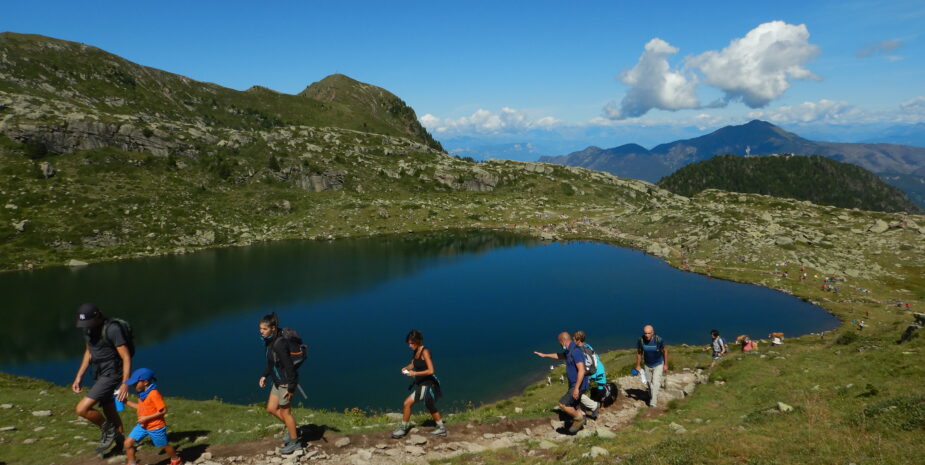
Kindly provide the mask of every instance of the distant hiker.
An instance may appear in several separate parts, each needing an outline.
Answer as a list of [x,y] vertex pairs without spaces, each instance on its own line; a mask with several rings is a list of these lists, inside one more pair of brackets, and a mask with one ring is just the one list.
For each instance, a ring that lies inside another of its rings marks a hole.
[[719,331],[715,329],[711,330],[711,334],[712,342],[711,340],[712,357],[711,368],[715,366],[717,360],[724,356],[727,352],[727,346],[724,340],[720,335]]
[[864,320],[861,320],[858,324],[858,330],[861,331],[865,328],[866,324]]
[[585,418],[580,408],[582,394],[588,390],[588,379],[585,375],[586,371],[584,353],[567,332],[563,332],[558,335],[558,341],[564,352],[560,353],[547,353],[533,352],[538,356],[547,358],[564,359],[566,363],[566,376],[568,380],[568,390],[559,401],[559,408],[573,419],[568,430],[569,434],[576,434],[584,424]]
[[[115,400],[123,401],[127,398],[128,386],[123,382],[128,380],[131,372],[131,358],[134,352],[131,330],[127,323],[121,320],[106,318],[94,304],[87,303],[78,307],[76,326],[84,330],[85,348],[82,360],[72,385],[72,392],[80,394],[82,378],[92,362],[94,369],[94,383],[85,396],[78,403],[75,408],[76,413],[101,429],[101,435],[96,451],[102,454],[114,444],[121,444],[123,440],[123,426],[115,406]],[[96,404],[102,408],[103,414],[95,409]]]
[[405,341],[414,354],[410,363],[402,368],[401,373],[414,379],[408,389],[413,392],[404,400],[402,421],[398,428],[391,433],[392,438],[398,439],[404,437],[411,429],[410,420],[412,407],[415,403],[423,401],[427,409],[436,423],[436,427],[430,434],[434,436],[447,436],[447,430],[440,414],[436,407],[435,403],[442,395],[439,381],[435,375],[435,368],[430,350],[423,346],[424,338],[420,331],[413,329],[406,336]]
[[264,372],[258,383],[259,387],[264,388],[269,377],[272,382],[271,389],[266,407],[266,411],[283,422],[286,428],[283,439],[284,444],[280,449],[281,454],[291,454],[300,448],[301,444],[294,418],[291,411],[291,403],[295,392],[298,386],[298,376],[297,365],[304,361],[306,355],[305,348],[296,332],[287,328],[280,328],[276,312],[263,316],[259,323],[259,333],[264,342],[266,350],[266,364]]
[[147,437],[150,437],[154,446],[162,449],[170,459],[170,465],[179,465],[181,460],[176,451],[168,442],[166,422],[164,418],[167,412],[166,405],[156,383],[156,378],[153,371],[147,368],[142,368],[135,370],[125,384],[133,386],[138,394],[139,402],[126,401],[126,405],[137,410],[137,423],[125,440],[124,447],[129,465],[136,465],[135,446]]
[[656,407],[658,395],[662,382],[663,374],[667,374],[669,370],[668,359],[668,349],[665,347],[661,337],[655,334],[653,326],[647,324],[643,329],[643,334],[637,342],[636,366],[635,369],[641,372],[641,362],[644,361],[645,367],[644,373],[649,381],[648,383],[650,395],[649,406]]

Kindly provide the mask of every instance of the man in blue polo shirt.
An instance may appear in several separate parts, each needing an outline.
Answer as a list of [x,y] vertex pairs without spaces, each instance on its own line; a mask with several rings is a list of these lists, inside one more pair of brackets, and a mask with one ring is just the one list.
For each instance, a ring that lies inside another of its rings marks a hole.
[[571,335],[567,332],[563,332],[558,335],[558,342],[564,351],[560,353],[549,354],[534,352],[537,356],[549,358],[564,359],[566,363],[566,375],[569,386],[568,390],[559,402],[560,409],[574,419],[568,430],[569,434],[576,434],[584,424],[585,419],[580,407],[581,397],[587,390],[589,382],[585,375],[584,354],[579,346],[572,341]]
[[637,342],[636,370],[641,372],[641,363],[644,359],[645,365],[645,373],[648,383],[650,394],[649,407],[656,407],[658,394],[662,383],[663,374],[668,373],[668,351],[660,337],[655,334],[653,326],[647,324],[643,330],[643,334]]

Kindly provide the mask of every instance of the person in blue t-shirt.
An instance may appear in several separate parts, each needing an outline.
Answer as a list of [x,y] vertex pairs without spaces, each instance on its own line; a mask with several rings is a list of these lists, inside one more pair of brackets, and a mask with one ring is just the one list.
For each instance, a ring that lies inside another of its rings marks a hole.
[[558,353],[548,353],[533,352],[538,356],[547,358],[562,359],[566,360],[566,375],[569,386],[568,390],[559,401],[559,408],[573,419],[568,431],[571,434],[576,434],[584,424],[585,418],[580,406],[581,396],[588,390],[588,380],[585,375],[584,354],[580,348],[572,340],[571,335],[567,332],[563,332],[558,335],[558,341],[564,352]]
[[645,373],[648,383],[650,395],[649,407],[657,407],[657,398],[662,382],[663,375],[668,373],[668,349],[664,345],[661,337],[655,334],[653,326],[647,324],[643,329],[643,334],[637,342],[636,370],[641,372],[641,362],[645,361]]

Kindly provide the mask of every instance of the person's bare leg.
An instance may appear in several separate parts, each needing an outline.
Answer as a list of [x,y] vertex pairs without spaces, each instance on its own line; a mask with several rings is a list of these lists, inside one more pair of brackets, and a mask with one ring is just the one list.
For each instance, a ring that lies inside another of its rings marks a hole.
[[178,456],[176,451],[175,448],[170,445],[166,445],[163,449],[168,456],[172,459],[176,459]]
[[104,418],[102,414],[94,408],[98,404],[96,400],[85,397],[76,405],[75,410],[76,414],[101,428],[104,422]]
[[565,405],[560,403],[559,405],[560,409],[573,418],[577,420],[583,417],[579,409],[571,407]]
[[268,413],[282,421],[284,421],[283,417],[280,415],[279,408],[279,398],[275,395],[271,394],[269,397],[266,408],[266,410]]
[[409,395],[406,399],[403,404],[403,423],[407,423],[410,421],[412,406],[414,403],[413,395]]
[[136,461],[134,443],[135,445],[135,441],[130,437],[129,437],[124,440],[123,447],[126,454],[128,464],[134,464]]
[[279,415],[281,419],[286,426],[289,432],[290,438],[293,440],[297,438],[298,436],[297,430],[294,417],[289,406],[284,406],[278,408]]

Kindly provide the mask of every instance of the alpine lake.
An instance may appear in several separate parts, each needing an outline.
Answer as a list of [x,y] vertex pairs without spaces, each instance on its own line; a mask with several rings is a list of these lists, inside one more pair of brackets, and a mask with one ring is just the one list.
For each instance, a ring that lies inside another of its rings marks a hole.
[[[743,333],[761,337],[774,330],[791,336],[833,329],[839,321],[817,306],[767,288],[724,281],[678,270],[639,251],[592,242],[544,242],[505,233],[469,231],[386,236],[328,241],[288,241],[203,251],[191,254],[0,274],[0,295],[5,296],[4,323],[0,328],[0,371],[71,384],[83,351],[83,335],[75,326],[75,309],[83,302],[95,302],[107,316],[120,317],[132,323],[137,351],[133,366],[153,368],[165,395],[245,404],[265,402],[269,390],[257,387],[265,362],[264,346],[256,329],[262,315],[277,311],[282,326],[298,330],[309,348],[309,358],[300,371],[300,383],[308,397],[297,394],[296,406],[337,410],[355,407],[368,410],[399,411],[410,380],[399,372],[412,356],[404,338],[411,328],[422,330],[443,388],[442,410],[454,410],[507,397],[546,375],[551,361],[534,356],[533,351],[557,352],[556,334],[583,329],[597,352],[633,347],[644,324],[652,324],[667,344],[708,345],[710,329],[719,329],[728,341]],[[86,375],[84,385],[92,384],[92,374]]]

